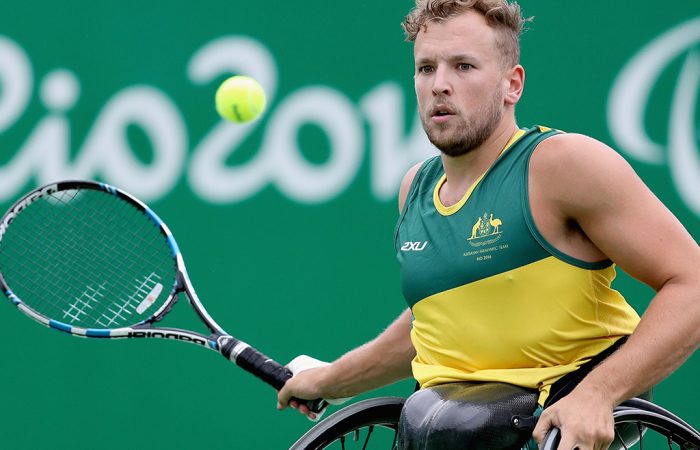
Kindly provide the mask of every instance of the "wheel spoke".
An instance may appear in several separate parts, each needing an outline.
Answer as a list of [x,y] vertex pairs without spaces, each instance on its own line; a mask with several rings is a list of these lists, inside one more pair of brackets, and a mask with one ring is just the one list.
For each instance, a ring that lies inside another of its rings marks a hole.
[[617,440],[619,440],[620,443],[624,449],[625,450],[629,450],[623,437],[620,432],[616,427],[615,430],[615,436]]
[[363,446],[362,450],[366,450],[371,435],[374,429],[374,425],[370,425],[367,432],[367,436]]

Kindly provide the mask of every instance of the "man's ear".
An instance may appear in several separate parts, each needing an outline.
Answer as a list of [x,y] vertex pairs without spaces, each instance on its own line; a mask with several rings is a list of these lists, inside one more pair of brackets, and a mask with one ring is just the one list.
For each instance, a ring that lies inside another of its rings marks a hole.
[[506,71],[504,78],[505,89],[504,102],[508,105],[514,105],[518,103],[523,93],[524,87],[525,75],[524,68],[520,65],[516,65]]

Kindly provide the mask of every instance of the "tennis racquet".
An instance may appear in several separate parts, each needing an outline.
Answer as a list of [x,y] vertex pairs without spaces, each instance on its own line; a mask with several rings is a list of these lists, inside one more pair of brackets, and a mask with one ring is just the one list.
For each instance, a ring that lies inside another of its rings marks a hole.
[[[126,192],[106,184],[89,181],[63,181],[41,187],[27,194],[11,207],[0,221],[0,284],[5,295],[19,310],[45,326],[80,337],[109,339],[128,338],[145,338],[168,339],[191,343],[217,352],[278,390],[291,378],[292,372],[247,344],[225,332],[207,312],[194,291],[177,244],[168,227],[149,207]],[[181,292],[185,294],[192,308],[211,334],[207,335],[187,330],[154,326],[171,310]],[[312,411],[319,412],[327,405],[320,399],[306,403]]]

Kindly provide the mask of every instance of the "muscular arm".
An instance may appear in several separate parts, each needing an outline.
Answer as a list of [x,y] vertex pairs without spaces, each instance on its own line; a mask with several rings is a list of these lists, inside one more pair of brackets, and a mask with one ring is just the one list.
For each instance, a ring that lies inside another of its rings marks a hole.
[[[285,384],[278,394],[278,409],[283,409],[289,404],[304,414],[310,414],[306,406],[290,402],[291,398],[309,399],[324,398],[328,399],[349,397],[396,382],[411,376],[411,362],[416,353],[410,340],[411,320],[411,311],[407,308],[394,322],[375,339],[349,352],[328,366],[307,370],[296,375]],[[413,179],[420,165],[420,163],[409,170],[402,181],[399,193],[399,211],[402,210]]]
[[[408,308],[385,330],[375,339],[349,352],[328,366],[301,372],[287,382],[278,395],[278,408],[283,409],[292,397],[307,399],[324,398],[328,399],[350,397],[384,386],[411,376],[411,361],[415,355],[415,351],[410,340],[411,312]],[[308,413],[304,406],[303,413]]]
[[411,311],[407,308],[389,327],[376,338],[368,343],[346,354],[331,365],[332,369],[327,374],[328,380],[333,386],[328,392],[321,392],[323,398],[349,397],[399,381],[411,376],[411,361],[416,354],[410,339],[411,321]]
[[[700,248],[679,222],[650,191],[621,157],[600,142],[580,135],[567,135],[554,138],[535,153],[531,165],[532,188],[541,195],[539,206],[555,213],[542,215],[545,229],[551,223],[575,223],[590,242],[589,254],[600,252],[632,276],[654,288],[657,292],[636,330],[623,347],[590,373],[569,396],[547,410],[536,432],[536,438],[543,438],[546,425],[551,424],[562,427],[563,434],[562,447],[580,442],[582,448],[604,448],[598,445],[588,446],[589,442],[611,440],[612,424],[611,409],[622,401],[649,389],[671,373],[691,355],[700,343]],[[597,420],[580,420],[590,425],[588,430],[570,426],[580,414],[589,414]],[[566,233],[560,233],[556,246],[577,248]],[[566,426],[573,428],[567,437]]]

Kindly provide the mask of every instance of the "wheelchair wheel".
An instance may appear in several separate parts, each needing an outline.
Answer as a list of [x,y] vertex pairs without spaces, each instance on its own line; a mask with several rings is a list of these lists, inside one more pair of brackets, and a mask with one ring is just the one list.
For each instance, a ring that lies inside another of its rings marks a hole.
[[[700,450],[700,433],[678,417],[658,406],[647,402],[640,403],[638,398],[634,402],[624,403],[615,409],[614,415],[616,437],[609,449],[650,449],[654,450],[665,449]],[[559,429],[553,428],[547,436],[543,445],[542,450],[555,450],[560,442]]]
[[405,399],[400,397],[381,397],[362,401],[343,408],[317,424],[305,433],[289,450],[344,449],[361,449],[365,450],[378,449],[396,449],[398,437],[398,424],[402,407]]

